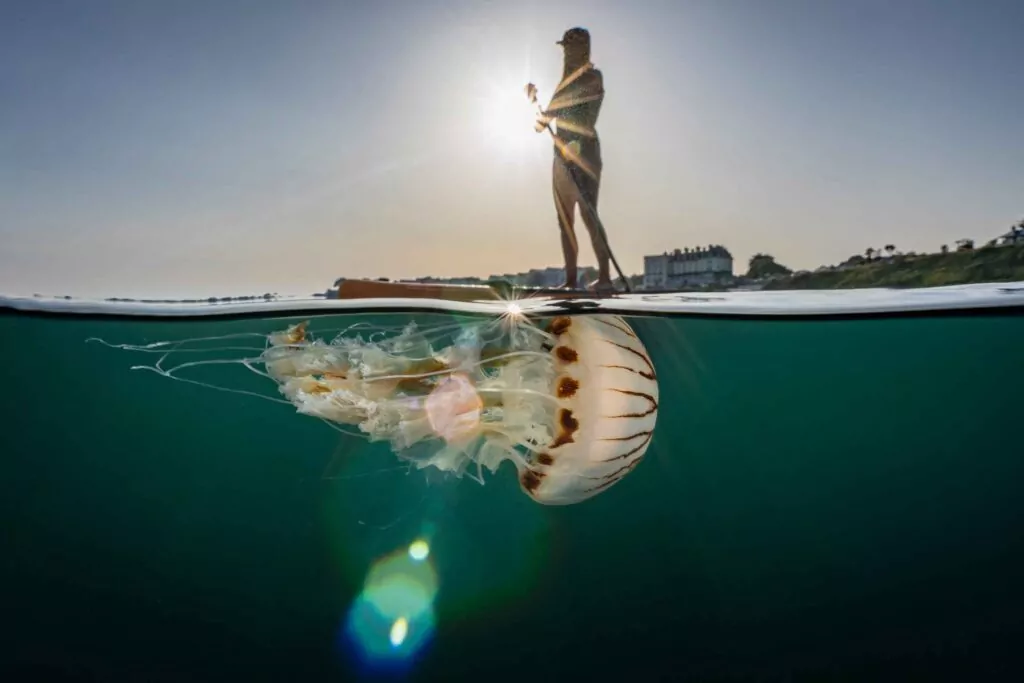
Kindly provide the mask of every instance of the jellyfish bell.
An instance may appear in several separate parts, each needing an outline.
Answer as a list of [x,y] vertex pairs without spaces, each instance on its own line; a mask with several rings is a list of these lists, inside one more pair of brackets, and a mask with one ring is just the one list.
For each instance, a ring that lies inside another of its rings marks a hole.
[[[396,455],[419,468],[431,468],[483,481],[483,470],[494,472],[507,460],[516,467],[521,489],[536,502],[552,506],[579,503],[612,487],[641,462],[652,439],[658,411],[658,386],[654,366],[642,342],[624,318],[610,314],[565,316],[535,321],[518,314],[446,328],[419,327],[414,324],[366,337],[346,330],[330,341],[313,337],[304,322],[263,338],[265,346],[258,356],[237,361],[276,383],[279,394],[299,412],[334,424],[355,426],[370,441],[387,441]],[[200,359],[166,370],[159,364],[149,368],[178,380],[177,369],[204,364]]]
[[622,317],[596,315],[556,318],[549,329],[557,341],[552,351],[556,375],[552,388],[558,407],[554,415],[555,435],[545,450],[519,469],[519,478],[523,491],[539,502],[554,505],[580,502],[614,485],[639,464],[648,448],[656,422],[659,396],[656,374],[651,360],[639,338]]

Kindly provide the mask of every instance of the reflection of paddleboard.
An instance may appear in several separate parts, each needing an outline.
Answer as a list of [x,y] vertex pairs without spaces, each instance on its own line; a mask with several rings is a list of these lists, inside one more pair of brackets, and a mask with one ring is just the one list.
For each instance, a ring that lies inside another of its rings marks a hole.
[[443,300],[469,302],[480,301],[504,301],[534,298],[584,299],[593,299],[597,297],[593,291],[523,287],[515,286],[502,282],[493,284],[467,285],[436,283],[400,282],[369,280],[343,280],[336,282],[337,290],[332,290],[329,298],[346,299],[363,299],[406,298]]

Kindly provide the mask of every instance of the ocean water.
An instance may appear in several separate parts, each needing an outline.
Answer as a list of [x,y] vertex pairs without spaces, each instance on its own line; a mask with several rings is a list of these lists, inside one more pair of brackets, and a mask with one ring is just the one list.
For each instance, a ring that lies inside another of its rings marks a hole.
[[[1024,631],[1024,448],[1021,443],[1024,317],[991,311],[984,315],[774,321],[694,317],[631,317],[658,370],[662,400],[657,429],[645,461],[619,484],[589,501],[569,507],[541,507],[520,492],[511,464],[481,484],[404,468],[388,448],[339,433],[287,406],[129,369],[154,358],[85,341],[92,337],[128,344],[281,329],[294,318],[165,320],[0,314],[5,399],[0,494],[4,680],[158,681],[481,680],[585,681],[608,680],[1008,680],[1023,670],[1017,653]],[[189,377],[273,395],[273,385],[235,365],[202,369]],[[390,643],[394,620],[381,615],[415,602],[402,642]],[[334,315],[315,318],[318,326],[343,327],[368,316]]]

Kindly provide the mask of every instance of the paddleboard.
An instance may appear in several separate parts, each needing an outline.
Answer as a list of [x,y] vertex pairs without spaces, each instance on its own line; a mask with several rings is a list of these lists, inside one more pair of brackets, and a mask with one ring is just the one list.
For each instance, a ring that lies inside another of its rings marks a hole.
[[595,293],[584,290],[579,290],[515,286],[504,282],[474,285],[372,280],[356,280],[339,280],[331,291],[328,298],[336,298],[340,300],[363,299],[429,299],[470,302],[507,301],[514,299],[548,298],[571,299],[595,298]]
[[498,295],[489,287],[462,289],[454,285],[411,287],[411,283],[382,283],[341,288],[344,298],[304,297],[283,297],[267,300],[192,302],[76,299],[71,297],[0,297],[0,312],[118,316],[173,317],[237,316],[260,317],[375,312],[430,312],[499,315],[513,312],[537,316],[596,313],[610,313],[619,315],[786,319],[865,317],[916,315],[969,314],[1001,315],[1024,313],[1024,282],[978,284],[916,289],[884,289],[785,291],[737,291],[714,293],[634,293],[602,298],[579,292],[512,290],[510,297]]

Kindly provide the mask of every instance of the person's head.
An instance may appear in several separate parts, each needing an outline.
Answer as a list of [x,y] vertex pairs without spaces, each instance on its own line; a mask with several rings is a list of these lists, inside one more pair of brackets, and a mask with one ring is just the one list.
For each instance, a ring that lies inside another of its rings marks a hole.
[[576,27],[570,29],[565,32],[561,40],[556,42],[563,47],[564,55],[564,59],[567,66],[580,66],[586,63],[590,60],[590,50],[591,44],[589,31],[580,27]]

